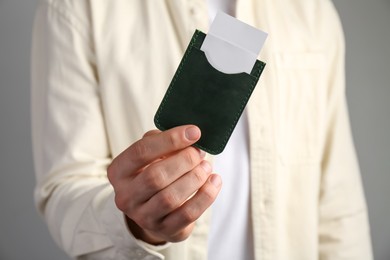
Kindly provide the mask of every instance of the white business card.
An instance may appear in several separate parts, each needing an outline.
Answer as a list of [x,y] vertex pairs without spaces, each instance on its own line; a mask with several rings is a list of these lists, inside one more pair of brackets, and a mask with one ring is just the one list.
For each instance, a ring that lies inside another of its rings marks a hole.
[[205,54],[210,64],[219,71],[230,74],[245,72],[250,74],[262,47],[268,35],[268,34],[237,19],[222,12],[218,12],[210,27],[209,31],[201,47],[201,49]]

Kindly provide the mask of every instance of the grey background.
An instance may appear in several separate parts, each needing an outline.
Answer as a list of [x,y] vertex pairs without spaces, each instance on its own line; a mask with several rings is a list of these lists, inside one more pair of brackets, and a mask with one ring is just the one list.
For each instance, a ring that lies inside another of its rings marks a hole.
[[[31,28],[33,19],[35,0],[0,0],[0,155],[0,260],[33,259],[53,259],[60,260],[68,258],[54,245],[45,226],[33,206],[33,193],[34,179],[30,140],[29,101],[29,69]],[[347,48],[347,93],[355,142],[359,156],[365,190],[369,209],[374,251],[377,260],[390,260],[390,190],[388,186],[390,182],[390,101],[390,0],[333,0],[341,16],[346,36]]]

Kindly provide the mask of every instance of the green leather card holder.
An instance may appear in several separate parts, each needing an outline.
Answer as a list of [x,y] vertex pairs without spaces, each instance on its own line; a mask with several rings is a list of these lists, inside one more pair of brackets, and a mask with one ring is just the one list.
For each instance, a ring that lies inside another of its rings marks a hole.
[[160,105],[154,117],[154,122],[157,128],[163,131],[177,126],[191,124],[198,126],[201,130],[201,139],[193,145],[213,155],[221,153],[224,149],[247,103],[256,85],[265,66],[264,62],[257,60],[250,74],[245,73],[227,74],[215,69],[208,61],[204,53],[200,48],[206,36],[203,32],[196,30]]

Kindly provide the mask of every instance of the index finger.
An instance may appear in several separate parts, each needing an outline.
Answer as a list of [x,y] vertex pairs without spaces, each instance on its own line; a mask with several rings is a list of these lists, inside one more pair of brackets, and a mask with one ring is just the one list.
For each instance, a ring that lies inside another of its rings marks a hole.
[[133,175],[150,163],[166,155],[183,149],[193,144],[200,139],[201,133],[199,128],[193,125],[186,125],[177,127],[152,135],[147,135],[130,146],[114,159],[110,167],[114,166],[121,176],[126,175]]

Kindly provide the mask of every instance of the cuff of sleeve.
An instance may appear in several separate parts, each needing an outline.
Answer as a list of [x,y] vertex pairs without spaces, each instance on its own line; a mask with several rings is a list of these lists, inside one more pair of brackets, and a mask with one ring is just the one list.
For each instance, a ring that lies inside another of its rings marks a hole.
[[114,200],[114,192],[111,192],[106,203],[105,208],[102,213],[102,221],[104,225],[108,235],[113,243],[116,253],[115,259],[144,259],[157,260],[164,259],[163,255],[158,252],[168,247],[169,247],[170,243],[169,243],[163,245],[155,246],[135,238],[129,230],[126,221],[125,217],[121,211],[116,207]]

